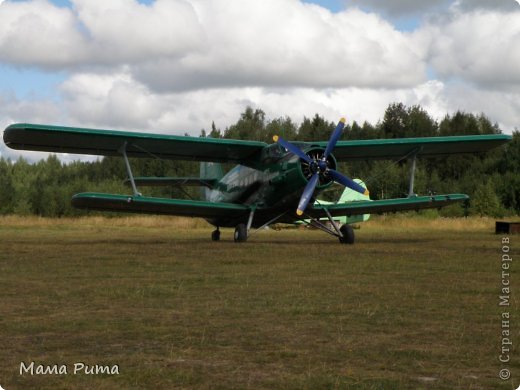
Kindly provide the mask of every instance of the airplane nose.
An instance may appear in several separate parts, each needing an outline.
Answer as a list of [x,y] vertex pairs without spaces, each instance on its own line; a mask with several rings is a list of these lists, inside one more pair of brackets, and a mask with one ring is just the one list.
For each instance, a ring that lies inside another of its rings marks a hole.
[[[325,150],[319,149],[303,152],[300,148],[278,136],[274,136],[273,140],[281,145],[290,152],[300,157],[301,161],[302,172],[308,181],[301,196],[296,213],[302,216],[313,195],[316,187],[335,181],[360,193],[369,193],[366,189],[347,177],[336,171],[336,163],[332,153],[338,141],[342,134],[345,124],[345,119],[341,118],[337,126],[331,136]],[[328,162],[333,162],[329,166]]]

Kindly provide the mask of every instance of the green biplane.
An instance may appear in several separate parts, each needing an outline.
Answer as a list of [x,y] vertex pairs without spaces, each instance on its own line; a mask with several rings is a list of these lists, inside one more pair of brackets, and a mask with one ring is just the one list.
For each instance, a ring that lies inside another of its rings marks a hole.
[[[235,227],[234,240],[238,242],[246,241],[253,229],[260,229],[276,222],[282,223],[309,222],[339,239],[341,243],[353,244],[354,240],[353,229],[347,224],[339,225],[333,222],[335,217],[435,208],[470,199],[464,194],[417,196],[413,190],[416,158],[445,156],[451,154],[484,152],[510,141],[511,137],[506,135],[486,135],[346,141],[339,141],[346,121],[341,119],[328,142],[305,142],[291,143],[275,135],[273,144],[251,141],[203,138],[29,124],[12,124],[4,130],[4,143],[12,149],[109,156],[120,156],[124,159],[132,193],[128,195],[97,193],[80,193],[73,196],[72,203],[75,207],[92,210],[178,215],[203,218],[216,227],[211,236],[216,241],[220,239],[220,227]],[[364,200],[332,204],[314,204],[317,195],[335,181],[361,194],[368,195],[367,189],[336,170],[338,161],[370,160],[368,159],[411,160],[409,196],[405,198],[378,200]],[[200,161],[200,177],[172,178],[134,178],[128,157],[158,158],[162,159]],[[203,187],[203,200],[172,199],[143,196],[138,190],[139,185],[195,185]],[[238,164],[224,175],[221,163],[233,163]],[[323,219],[330,220],[330,224],[321,223]]]

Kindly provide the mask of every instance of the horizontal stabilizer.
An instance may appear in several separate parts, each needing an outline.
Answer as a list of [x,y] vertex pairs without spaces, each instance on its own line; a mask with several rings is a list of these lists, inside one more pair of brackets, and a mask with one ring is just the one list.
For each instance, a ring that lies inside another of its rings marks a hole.
[[368,201],[355,201],[341,204],[321,205],[314,205],[306,211],[311,216],[317,218],[323,218],[327,216],[325,209],[329,211],[332,217],[341,216],[347,216],[376,213],[382,213],[402,211],[417,211],[422,209],[439,208],[446,206],[450,204],[469,200],[469,196],[464,194],[450,194],[446,195],[422,196],[404,198],[380,200]]
[[173,199],[137,196],[96,193],[81,193],[73,196],[72,201],[72,205],[77,208],[102,211],[129,212],[172,215],[207,218],[221,218],[223,217],[236,218],[249,214],[249,208],[242,205],[227,203],[216,203],[204,201]]
[[[134,179],[136,186],[199,186],[211,188],[214,188],[218,182],[218,180],[210,179],[203,179],[196,177],[136,177]],[[130,180],[125,180],[125,184],[130,185]]]

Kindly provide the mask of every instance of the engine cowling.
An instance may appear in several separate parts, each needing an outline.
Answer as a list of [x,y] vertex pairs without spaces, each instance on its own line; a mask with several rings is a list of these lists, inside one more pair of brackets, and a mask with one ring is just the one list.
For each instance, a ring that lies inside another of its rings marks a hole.
[[329,173],[330,169],[336,170],[337,164],[336,160],[332,154],[323,159],[325,153],[325,149],[318,147],[312,147],[303,151],[310,158],[310,162],[300,158],[300,167],[302,174],[308,182],[317,171],[319,174],[318,187],[325,187],[331,184],[334,180]]

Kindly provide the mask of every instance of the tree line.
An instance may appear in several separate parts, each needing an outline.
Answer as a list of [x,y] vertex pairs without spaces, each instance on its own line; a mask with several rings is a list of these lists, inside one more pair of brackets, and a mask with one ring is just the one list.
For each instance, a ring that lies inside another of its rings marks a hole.
[[[0,214],[36,215],[50,217],[75,216],[86,213],[71,207],[70,200],[73,194],[87,191],[113,193],[131,193],[130,189],[124,182],[126,171],[122,158],[105,157],[93,162],[62,163],[54,154],[45,159],[31,165],[22,157],[15,162],[0,158]],[[520,131],[514,131],[513,141],[502,147],[481,155],[455,155],[445,158],[417,159],[414,191],[419,194],[466,193],[472,198],[469,206],[454,205],[442,210],[440,215],[459,216],[467,214],[498,216],[520,214]],[[446,116],[437,122],[420,106],[408,107],[401,103],[393,103],[388,106],[381,121],[375,124],[354,122],[346,125],[342,138],[346,140],[486,134],[501,134],[501,129],[483,114],[477,115],[461,112]],[[267,119],[264,111],[247,107],[235,123],[221,131],[213,122],[209,130],[201,129],[200,137],[226,138],[263,141],[271,144],[273,135],[280,135],[289,140],[304,141],[323,141],[328,139],[337,122],[328,120],[317,114],[297,124],[289,117]],[[351,177],[363,179],[370,190],[372,199],[386,199],[406,196],[408,192],[410,161],[403,160],[398,162],[380,161],[364,161],[340,164],[339,170]],[[193,162],[152,159],[131,159],[132,168],[135,176],[198,176],[199,164]],[[175,187],[142,187],[141,191],[146,195],[163,197],[198,198],[199,189]],[[319,197],[337,199],[342,189],[338,186]]]

